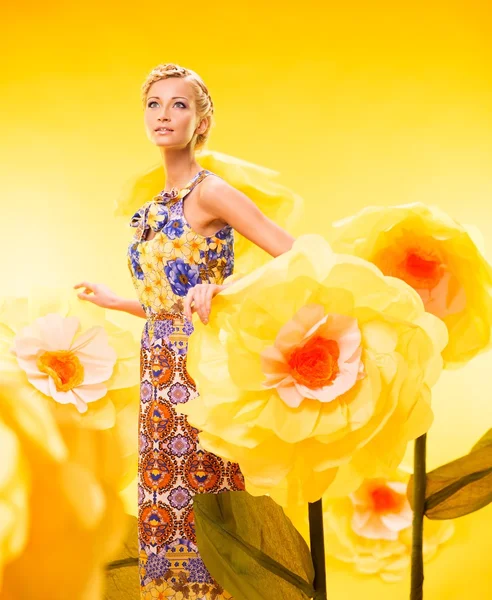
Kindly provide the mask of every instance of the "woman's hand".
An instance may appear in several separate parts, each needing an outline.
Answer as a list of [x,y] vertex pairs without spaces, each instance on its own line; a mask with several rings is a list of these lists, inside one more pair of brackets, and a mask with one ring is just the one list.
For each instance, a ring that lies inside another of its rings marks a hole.
[[[92,302],[94,304],[103,308],[111,309],[115,307],[118,297],[109,287],[103,284],[84,282],[86,281],[74,285],[74,290],[81,287],[85,288],[84,292],[78,293],[77,295],[80,299]],[[93,295],[90,295],[91,291]]]
[[204,283],[206,284],[198,284],[190,289],[187,294],[184,301],[184,315],[191,321],[193,312],[197,312],[199,317],[204,324],[208,323],[208,318],[210,313],[212,298],[222,290],[224,286],[216,284]]

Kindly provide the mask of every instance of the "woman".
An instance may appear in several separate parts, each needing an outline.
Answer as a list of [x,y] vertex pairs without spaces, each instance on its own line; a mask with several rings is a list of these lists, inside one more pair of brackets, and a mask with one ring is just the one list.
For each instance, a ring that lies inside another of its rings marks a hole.
[[192,313],[196,312],[203,323],[207,323],[213,297],[226,287],[223,280],[232,274],[234,265],[234,229],[274,257],[291,249],[294,238],[262,213],[247,196],[198,164],[194,153],[206,143],[212,124],[213,104],[206,86],[196,73],[173,64],[163,64],[152,70],[142,87],[145,127],[149,138],[160,150],[165,173],[165,189],[135,213],[130,224],[137,229],[128,250],[128,265],[139,300],[120,299],[106,285],[81,282],[73,287],[86,289],[77,296],[102,307],[125,311],[146,319],[141,342],[141,395],[139,425],[140,452],[138,471],[141,599],[176,598],[223,600],[231,597],[209,574],[200,558],[195,539],[192,497],[195,493],[218,493],[225,490],[243,490],[244,483],[238,466],[202,450],[197,439],[198,432],[174,409],[177,404],[186,402],[197,395],[196,387],[186,368],[188,339],[193,331]]

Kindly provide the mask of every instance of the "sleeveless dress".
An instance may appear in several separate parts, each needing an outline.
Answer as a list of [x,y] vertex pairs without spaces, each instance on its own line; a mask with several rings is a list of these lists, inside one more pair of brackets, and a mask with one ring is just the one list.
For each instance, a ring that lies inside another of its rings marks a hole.
[[[138,523],[140,594],[142,600],[169,599],[206,600],[224,600],[232,598],[210,575],[200,557],[196,543],[192,505],[194,493],[219,493],[226,490],[244,490],[244,480],[238,466],[203,450],[198,443],[198,430],[189,425],[185,416],[176,412],[175,407],[192,399],[198,395],[195,383],[186,368],[188,340],[193,331],[192,322],[183,315],[183,301],[189,289],[200,282],[221,284],[234,270],[234,240],[232,227],[228,224],[214,235],[206,237],[194,231],[184,218],[183,203],[187,195],[206,177],[215,174],[202,168],[183,189],[163,192],[145,204],[133,216],[129,225],[137,229],[128,249],[128,265],[139,300],[147,315],[141,338],[138,485]],[[156,233],[152,239],[146,240],[151,229]]]

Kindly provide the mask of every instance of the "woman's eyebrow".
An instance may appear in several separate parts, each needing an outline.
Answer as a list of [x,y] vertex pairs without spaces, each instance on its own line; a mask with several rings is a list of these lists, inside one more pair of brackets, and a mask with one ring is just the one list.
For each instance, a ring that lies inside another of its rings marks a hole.
[[[181,98],[187,100],[189,99],[186,97],[174,97],[171,99],[179,99]],[[160,97],[154,96],[150,97],[148,99],[149,101],[151,98],[155,98],[160,100]]]

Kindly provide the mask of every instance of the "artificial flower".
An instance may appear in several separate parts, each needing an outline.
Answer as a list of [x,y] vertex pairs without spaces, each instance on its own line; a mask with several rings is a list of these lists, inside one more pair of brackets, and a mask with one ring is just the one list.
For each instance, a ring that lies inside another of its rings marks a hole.
[[[365,480],[358,489],[347,497],[336,499],[325,499],[324,504],[325,555],[353,565],[357,573],[378,575],[387,582],[401,580],[410,569],[412,538],[412,522],[413,514],[407,498],[406,491],[409,474],[399,468],[391,477]],[[434,521],[426,520],[424,531],[423,550],[424,561],[427,561],[434,557],[439,547],[452,537],[454,527],[451,521]]]
[[492,308],[492,269],[475,242],[476,234],[471,235],[472,229],[461,224],[436,207],[418,203],[388,207],[367,207],[355,215],[335,222],[330,235],[330,241],[335,251],[358,256],[374,263],[386,275],[400,278],[416,290],[424,302],[426,310],[443,320],[449,331],[449,341],[442,354],[447,368],[454,368],[464,365],[475,356],[491,346]]
[[283,506],[319,499],[336,479],[337,488],[355,489],[364,478],[387,474],[401,462],[407,443],[426,432],[431,424],[430,389],[439,376],[442,365],[441,351],[447,340],[446,326],[437,318],[425,311],[420,296],[402,281],[384,276],[378,268],[361,258],[336,254],[320,235],[305,235],[296,240],[292,248],[215,295],[208,325],[197,324],[189,345],[187,365],[201,395],[177,409],[186,414],[191,424],[201,430],[200,443],[207,450],[240,464],[247,490],[254,494],[269,494]]

